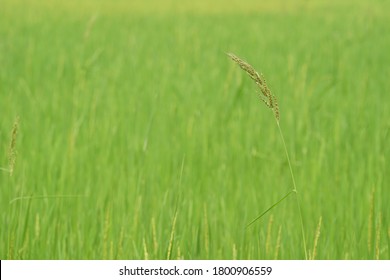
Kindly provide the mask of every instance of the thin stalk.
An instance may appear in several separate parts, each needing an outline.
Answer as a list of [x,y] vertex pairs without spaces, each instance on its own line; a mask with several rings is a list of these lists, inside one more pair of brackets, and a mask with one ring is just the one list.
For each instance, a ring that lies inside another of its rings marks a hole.
[[275,203],[273,205],[263,212],[253,220],[246,226],[248,228],[250,226],[265,215],[267,213],[275,207],[285,199],[291,194],[296,191],[292,190],[288,193],[278,201]]
[[290,159],[289,155],[284,138],[280,125],[278,120],[276,120],[277,124],[280,134],[283,144],[288,163],[292,180],[293,184],[293,190],[291,190],[295,193],[297,205],[298,206],[300,219],[301,225],[301,229],[303,241],[303,245],[305,254],[305,258],[306,260],[308,259],[307,252],[306,242],[304,230],[302,213],[301,208],[299,197],[297,189]]

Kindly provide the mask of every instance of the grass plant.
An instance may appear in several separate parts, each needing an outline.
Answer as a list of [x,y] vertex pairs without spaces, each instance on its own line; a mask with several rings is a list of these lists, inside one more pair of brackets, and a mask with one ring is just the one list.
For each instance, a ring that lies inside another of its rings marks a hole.
[[234,61],[249,75],[252,80],[254,80],[260,91],[259,96],[265,105],[273,111],[283,145],[285,153],[287,159],[292,181],[292,186],[291,190],[278,201],[262,213],[251,222],[247,225],[249,226],[251,225],[262,217],[273,208],[276,206],[289,196],[290,194],[295,193],[296,200],[297,204],[300,221],[302,237],[302,242],[305,255],[305,258],[308,259],[305,234],[304,229],[301,206],[296,185],[289,154],[287,148],[282,131],[280,124],[280,116],[278,103],[276,98],[271,92],[262,74],[258,74],[258,72],[249,64],[232,53],[228,53],[228,56]]
[[[0,259],[304,259],[306,250],[308,259],[390,259],[390,181],[389,164],[390,98],[389,63],[390,36],[389,1],[370,2],[361,0],[234,1],[178,0],[118,1],[2,0],[0,9],[0,167]],[[251,81],[224,53],[227,49],[245,56],[246,60],[266,74],[267,82],[243,64],[250,73]],[[267,215],[247,228],[248,223],[267,210]],[[14,125],[16,116],[20,117],[19,125]]]

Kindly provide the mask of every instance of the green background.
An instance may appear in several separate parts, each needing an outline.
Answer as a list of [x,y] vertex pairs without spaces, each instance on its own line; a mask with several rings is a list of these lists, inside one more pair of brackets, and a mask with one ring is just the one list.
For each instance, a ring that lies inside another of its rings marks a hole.
[[[280,122],[291,158],[301,202],[304,227],[309,256],[319,259],[390,259],[389,129],[390,125],[390,22],[388,1],[156,1],[42,1],[0,0],[0,167],[8,169],[7,153],[15,117],[20,117],[15,170],[11,176],[4,170],[0,172],[0,259],[305,259],[296,200],[291,196],[249,228],[247,224],[292,189],[290,173],[273,114],[258,99],[254,83],[224,53],[231,52],[246,60],[264,75],[280,106]],[[314,255],[315,235],[320,233]],[[321,230],[317,230],[321,218]]]

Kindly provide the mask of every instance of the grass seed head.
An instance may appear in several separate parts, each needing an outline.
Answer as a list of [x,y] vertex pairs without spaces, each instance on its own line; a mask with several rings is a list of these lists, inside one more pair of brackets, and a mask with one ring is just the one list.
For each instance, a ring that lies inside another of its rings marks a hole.
[[8,150],[8,154],[9,170],[10,176],[12,176],[14,169],[16,161],[17,154],[16,147],[16,143],[19,126],[19,117],[17,117],[14,123],[13,128],[11,134],[11,139],[10,144]]
[[314,240],[312,256],[311,257],[312,261],[313,260],[316,258],[317,252],[318,241],[320,236],[321,230],[322,220],[322,216],[320,216],[318,225],[316,231]]
[[256,84],[260,90],[259,95],[260,98],[266,106],[272,109],[277,122],[279,122],[280,116],[278,104],[276,97],[272,94],[269,88],[263,75],[258,73],[250,64],[235,55],[231,53],[227,53],[228,56],[241,67],[241,69],[245,71]]

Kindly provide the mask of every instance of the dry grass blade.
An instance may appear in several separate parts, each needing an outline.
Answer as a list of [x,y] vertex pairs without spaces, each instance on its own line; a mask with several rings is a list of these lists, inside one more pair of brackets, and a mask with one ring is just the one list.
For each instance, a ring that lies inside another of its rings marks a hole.
[[270,108],[273,110],[275,117],[277,121],[278,122],[280,118],[278,104],[276,97],[272,94],[269,88],[263,75],[258,73],[250,64],[231,53],[227,53],[228,56],[235,62],[249,75],[251,79],[255,81],[256,85],[259,87],[260,91],[259,96],[262,101]]

